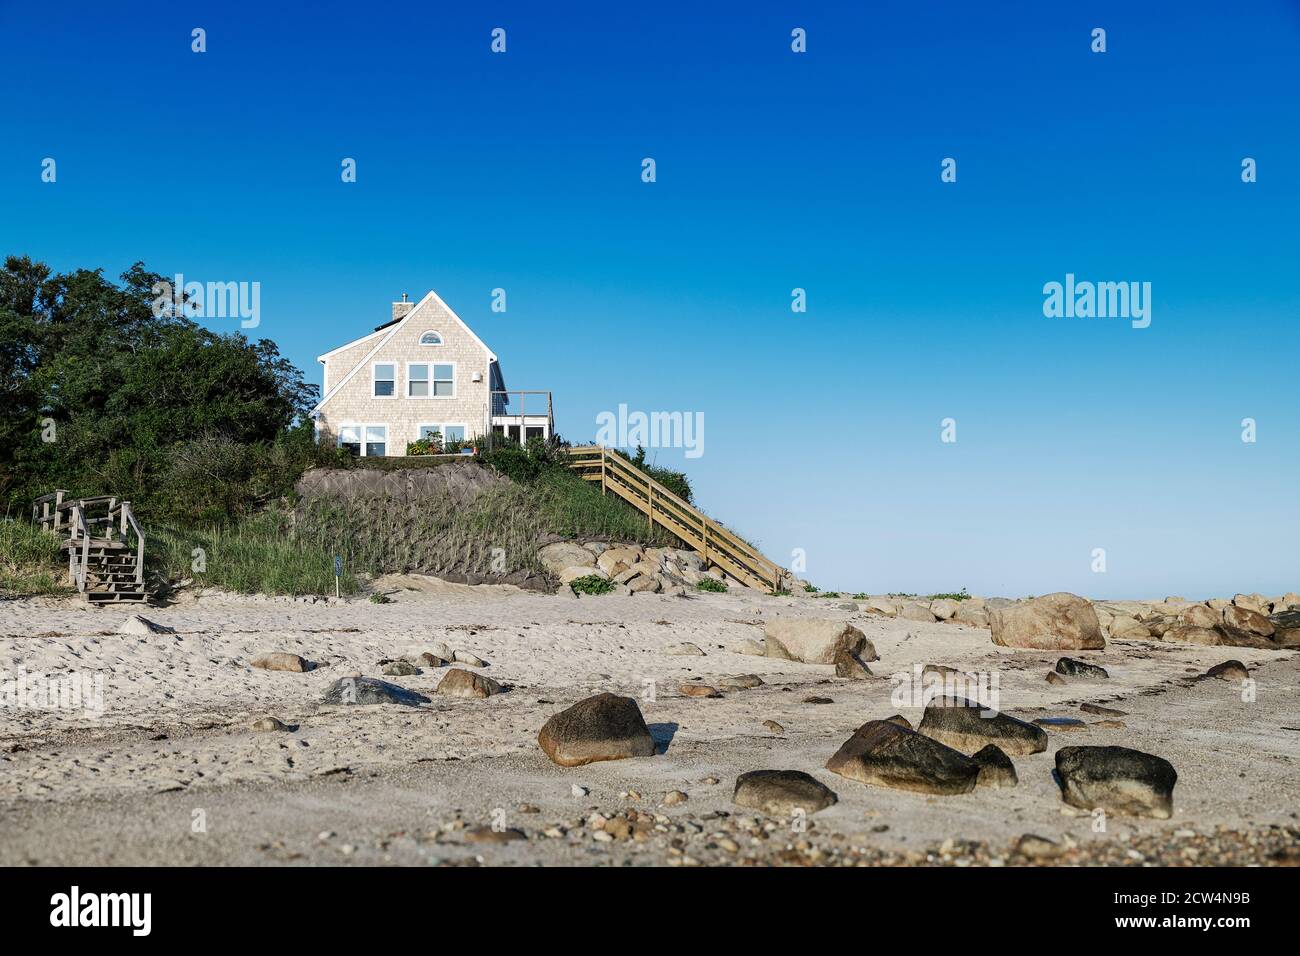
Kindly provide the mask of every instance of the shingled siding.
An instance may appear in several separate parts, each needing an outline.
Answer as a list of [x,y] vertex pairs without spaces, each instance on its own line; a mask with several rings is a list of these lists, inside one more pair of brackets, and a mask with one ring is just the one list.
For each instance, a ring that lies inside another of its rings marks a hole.
[[[363,366],[321,408],[317,417],[320,433],[336,441],[341,426],[387,426],[387,455],[404,455],[407,443],[418,439],[420,425],[465,425],[467,438],[479,437],[485,430],[489,405],[490,371],[489,353],[437,301],[427,300],[417,307],[373,356],[369,354],[391,329],[370,340],[361,342],[324,360],[324,389],[325,395],[361,362]],[[454,395],[450,397],[408,397],[409,363],[454,365]],[[396,363],[395,397],[387,398],[373,396],[373,365],[387,362]],[[419,338],[427,331],[437,331],[442,337],[442,346],[419,345]],[[481,381],[472,381],[477,373]]]

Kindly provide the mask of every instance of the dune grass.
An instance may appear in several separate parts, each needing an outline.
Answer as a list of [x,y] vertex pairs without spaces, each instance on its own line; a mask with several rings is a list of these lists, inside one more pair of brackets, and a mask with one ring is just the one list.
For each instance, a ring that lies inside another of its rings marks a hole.
[[57,573],[60,561],[59,538],[23,520],[0,519],[0,596],[17,597],[63,593],[72,589],[61,583]]

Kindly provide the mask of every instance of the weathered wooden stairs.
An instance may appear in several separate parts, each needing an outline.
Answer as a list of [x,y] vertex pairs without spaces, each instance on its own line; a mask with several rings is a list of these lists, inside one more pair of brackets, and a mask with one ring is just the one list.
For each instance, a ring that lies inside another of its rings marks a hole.
[[646,515],[651,526],[660,525],[702,555],[706,563],[713,563],[747,586],[773,593],[780,591],[786,571],[766,558],[752,546],[629,463],[626,459],[602,446],[582,446],[569,449],[569,465],[586,480],[600,483],[604,493],[617,495]]
[[147,597],[143,581],[145,536],[133,514],[130,503],[113,496],[73,499],[62,489],[35,499],[32,508],[32,520],[46,530],[63,537],[61,547],[68,557],[70,577],[88,601],[93,604],[143,602]]

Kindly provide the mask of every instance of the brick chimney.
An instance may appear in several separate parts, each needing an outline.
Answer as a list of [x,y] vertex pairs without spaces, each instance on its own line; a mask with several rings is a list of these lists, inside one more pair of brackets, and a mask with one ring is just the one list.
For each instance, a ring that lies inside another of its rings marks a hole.
[[401,302],[392,302],[392,320],[398,320],[405,317],[414,307],[415,303],[408,301],[408,294],[403,292]]

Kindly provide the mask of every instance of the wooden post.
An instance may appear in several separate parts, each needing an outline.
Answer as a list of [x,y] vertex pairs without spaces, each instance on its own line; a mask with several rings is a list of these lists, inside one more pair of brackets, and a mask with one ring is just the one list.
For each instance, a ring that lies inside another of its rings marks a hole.
[[653,493],[654,489],[653,483],[647,482],[647,511],[649,527],[652,531],[654,526],[654,517],[653,513],[654,501]]

